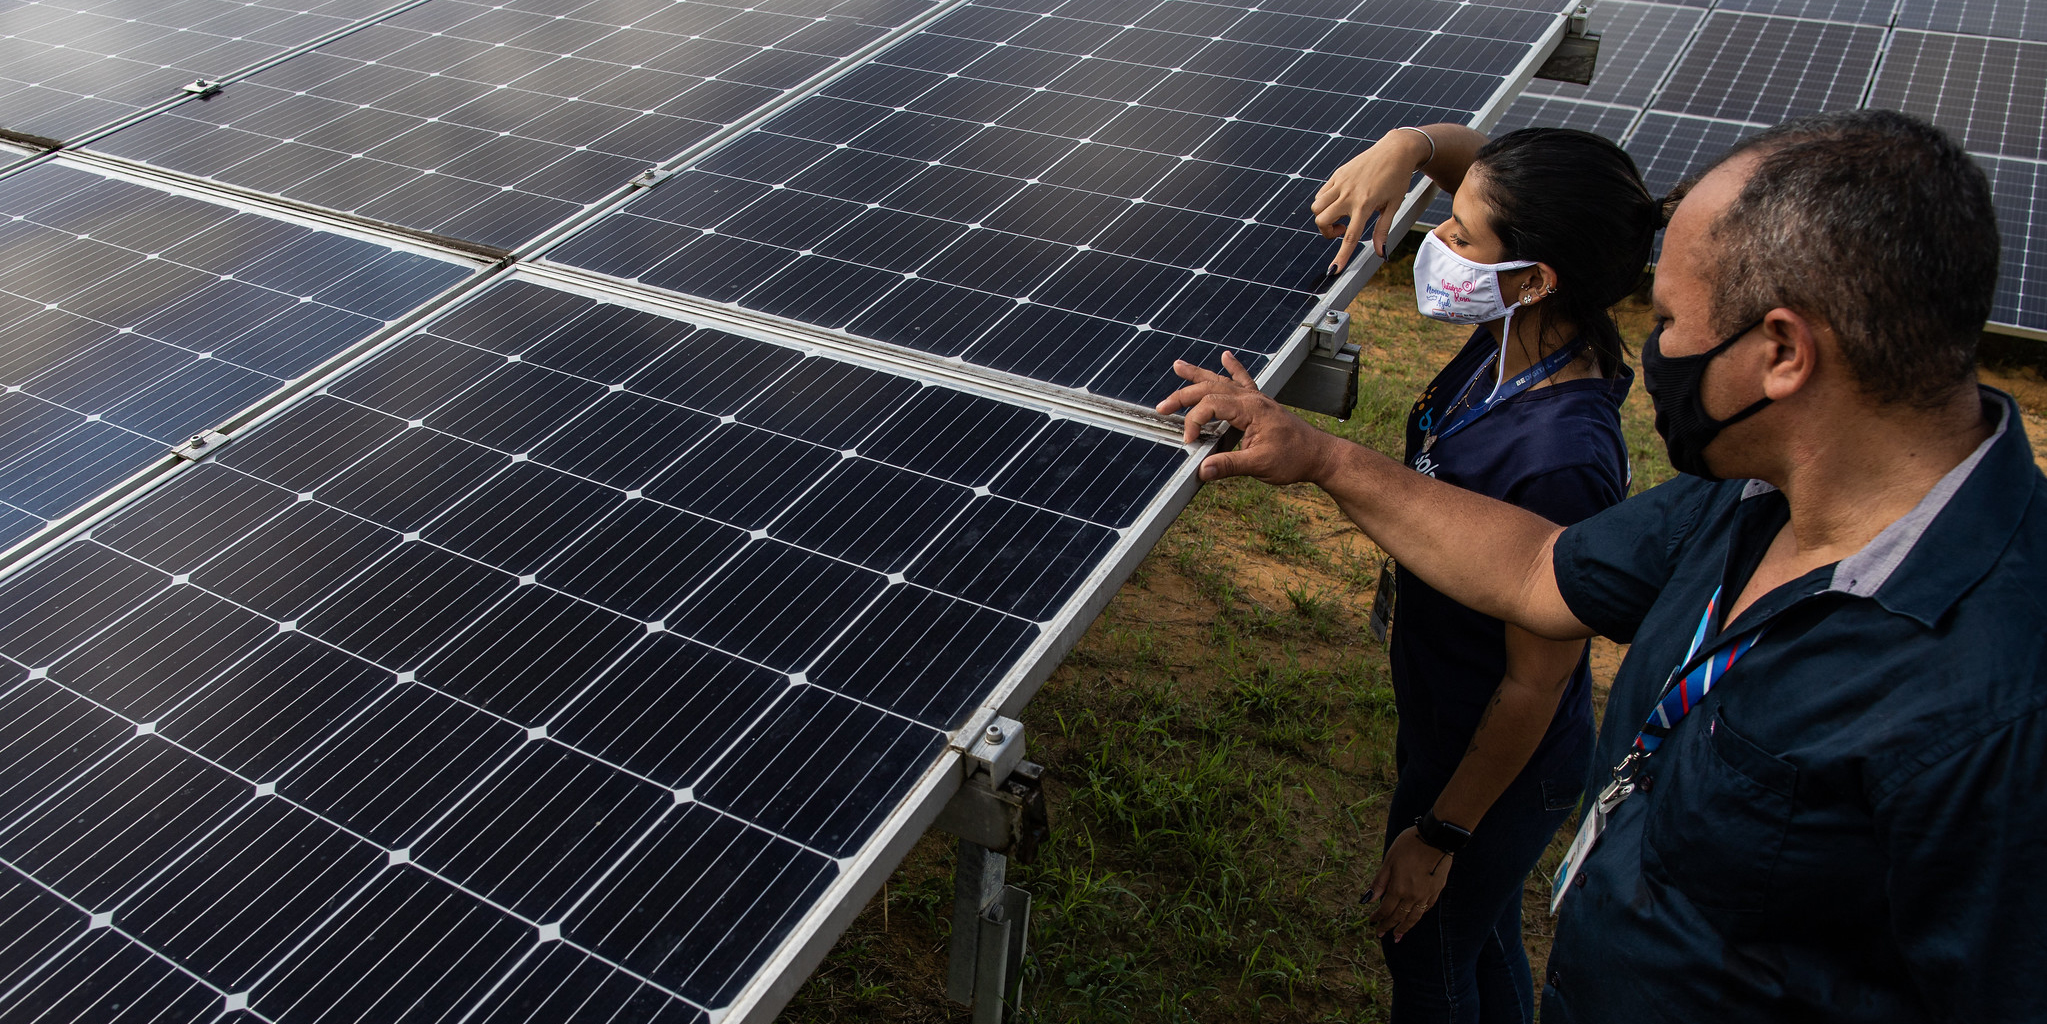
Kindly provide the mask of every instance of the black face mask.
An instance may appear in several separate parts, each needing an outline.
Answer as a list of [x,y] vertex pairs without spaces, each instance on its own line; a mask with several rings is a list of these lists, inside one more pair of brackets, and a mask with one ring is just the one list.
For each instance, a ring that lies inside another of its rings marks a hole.
[[1772,402],[1767,395],[1726,419],[1714,419],[1705,410],[1701,395],[1702,378],[1710,363],[1763,321],[1759,320],[1727,337],[1707,352],[1681,357],[1665,357],[1660,351],[1661,324],[1649,334],[1640,352],[1645,384],[1655,408],[1655,427],[1666,443],[1669,459],[1675,470],[1712,481],[1722,480],[1709,470],[1703,452],[1723,429],[1751,416]]

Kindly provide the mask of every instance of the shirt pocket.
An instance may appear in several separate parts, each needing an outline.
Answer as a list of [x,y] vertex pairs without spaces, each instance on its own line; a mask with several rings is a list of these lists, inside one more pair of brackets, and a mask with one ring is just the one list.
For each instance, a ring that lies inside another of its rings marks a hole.
[[1798,768],[1740,736],[1716,712],[1711,719],[1682,738],[1675,753],[1654,777],[1655,798],[1644,825],[1645,868],[1651,877],[1675,889],[1700,907],[1739,912],[1759,911],[1769,905],[1774,874],[1780,862],[1793,813]]

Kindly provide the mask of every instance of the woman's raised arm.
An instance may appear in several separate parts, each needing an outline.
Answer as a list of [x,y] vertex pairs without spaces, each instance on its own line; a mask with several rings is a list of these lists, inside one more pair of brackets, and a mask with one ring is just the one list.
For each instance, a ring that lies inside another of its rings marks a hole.
[[1315,222],[1324,238],[1344,238],[1331,267],[1332,274],[1346,267],[1372,214],[1379,215],[1373,235],[1374,251],[1385,255],[1391,220],[1414,172],[1420,169],[1447,192],[1456,192],[1477,153],[1487,142],[1486,136],[1460,124],[1440,123],[1390,131],[1378,142],[1337,169],[1319,191],[1312,205]]

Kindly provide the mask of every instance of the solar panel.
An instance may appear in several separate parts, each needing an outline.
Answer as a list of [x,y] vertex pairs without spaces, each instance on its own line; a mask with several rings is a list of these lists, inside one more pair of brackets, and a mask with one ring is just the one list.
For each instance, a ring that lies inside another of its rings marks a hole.
[[1708,15],[1697,38],[1673,70],[1668,83],[1651,104],[1654,109],[1750,123],[1770,123],[1796,115],[1857,107],[1886,35],[1882,28],[1716,11]]
[[1896,32],[1870,95],[1870,106],[1901,110],[1925,118],[1954,134],[1967,149],[1980,153],[2036,159],[2047,158],[2047,44],[1900,30]]
[[149,981],[165,1004],[250,1008],[272,1020],[569,1019],[628,1005],[639,1019],[697,1020],[728,1005],[820,900],[853,884],[847,870],[906,796],[943,769],[948,732],[1048,652],[1053,633],[1085,603],[1087,581],[1140,544],[1134,524],[1168,481],[1185,479],[1189,452],[1160,431],[1133,432],[521,280],[497,284],[0,584],[0,763],[34,766],[0,778],[0,858],[41,885],[0,873],[0,916],[35,923],[18,976],[43,1001],[117,967]]
[[[1980,157],[1996,180],[2005,241],[2005,269],[1992,326],[2034,326],[2047,316],[2047,302],[2028,280],[2041,263],[2041,234],[2033,228],[2031,170],[2015,161],[2047,159],[2047,6],[2018,0],[1731,0],[1686,5],[1712,8],[1690,42],[1646,29],[1641,19],[1694,20],[1683,8],[1621,1],[1599,4],[1593,13],[1594,27],[1604,29],[1596,83],[1591,87],[1537,81],[1528,92],[1555,95],[1592,95],[1610,80],[1653,82],[1667,69],[1667,80],[1646,99],[1650,110],[1621,142],[1641,162],[1650,190],[1660,192],[1700,170],[1741,138],[1777,120],[1800,114],[1863,107],[1900,109],[1939,124]],[[1590,122],[1593,112],[1550,109],[1539,116],[1555,124],[1572,115]],[[1438,221],[1448,214],[1448,201],[1439,198],[1423,220]],[[1501,124],[1504,129],[1532,108],[1525,97]]]
[[1608,0],[1593,7],[1589,28],[1601,35],[1599,55],[1590,85],[1540,80],[1531,81],[1526,93],[1596,101],[1640,107],[1646,103],[1685,48],[1704,15],[1697,9],[1660,4]]
[[0,359],[0,412],[13,443],[0,468],[0,547],[10,546],[128,477],[195,433],[221,423],[380,330],[475,271],[469,264],[286,221],[88,171],[69,162],[45,163],[0,178],[0,282],[0,326],[9,340]]
[[1570,128],[1594,133],[1616,142],[1624,138],[1629,127],[1641,112],[1633,107],[1540,96],[1523,96],[1515,101],[1490,133],[1496,136],[1523,128],[1541,126]]
[[277,57],[393,6],[393,0],[355,0],[162,3],[146,0],[13,2],[0,12],[0,128],[65,141],[180,96],[182,87],[200,78],[215,80]]
[[1071,3],[1047,15],[990,2],[966,3],[754,130],[741,134],[549,253],[552,261],[848,335],[1121,400],[1149,404],[1173,386],[1172,357],[1214,365],[1223,346],[1262,366],[1317,304],[1332,248],[1309,230],[1308,204],[1326,174],[1395,125],[1469,119],[1503,90],[1503,73],[1556,15],[1467,4],[1374,1],[1339,17],[1167,0],[1114,5]]
[[1716,9],[1880,26],[1889,26],[1892,20],[1896,0],[1720,0]]
[[1759,130],[1762,126],[1682,116],[1652,111],[1645,115],[1624,147],[1637,162],[1647,188],[1652,195],[1661,196],[1685,178],[1702,169],[1728,151],[1735,143]]
[[2047,9],[2026,0],[1901,0],[1897,17],[1898,28],[1921,29],[1997,37],[2047,41]]
[[[839,60],[927,12],[926,0],[736,9],[688,0],[522,0],[499,7],[432,0],[109,137],[107,151],[169,170],[130,173],[105,156],[62,157],[0,177],[1,314],[17,296],[19,387],[0,399],[30,437],[126,429],[162,459],[168,440],[277,399],[225,442],[124,494],[75,472],[77,496],[107,509],[0,575],[0,913],[0,997],[44,1019],[352,1021],[742,1020],[769,1010],[897,861],[960,777],[958,747],[993,710],[1024,700],[1193,490],[1194,448],[1154,418],[987,372],[996,365],[1126,398],[1155,392],[1171,353],[1210,356],[1221,343],[1273,358],[1337,286],[1319,277],[1330,247],[1297,224],[1322,173],[1395,123],[1489,117],[1561,19],[1560,3],[1388,0],[1258,9],[1191,3],[966,4],[809,96]],[[666,285],[515,259],[489,286],[450,296],[473,267],[374,226],[344,236],[250,191],[490,245],[515,246],[585,206],[588,194],[793,94],[808,96],[622,208],[604,258],[661,263]],[[253,394],[174,383],[214,363]],[[413,138],[411,163],[371,149]],[[634,124],[649,155],[620,149]]]
[[2047,332],[2047,165],[2031,160],[1977,157],[1990,179],[1998,214],[2002,251],[1992,321]]
[[761,8],[685,0],[657,3],[535,3],[501,6],[453,0],[430,1],[98,141],[103,152],[384,222],[511,250],[624,186],[633,177],[748,115],[927,9],[932,0],[797,0]]

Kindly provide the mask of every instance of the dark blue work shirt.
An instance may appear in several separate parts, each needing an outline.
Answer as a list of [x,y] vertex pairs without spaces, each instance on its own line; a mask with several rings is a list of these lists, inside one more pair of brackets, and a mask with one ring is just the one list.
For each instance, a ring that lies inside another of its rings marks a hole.
[[[1761,639],[1679,724],[1645,765],[1644,786],[1620,805],[1563,903],[1545,994],[1545,1021],[2014,1021],[2047,1015],[2047,719],[2047,491],[2010,398],[1985,388],[1986,411],[2000,431],[1860,553],[1772,590],[1699,651],[1702,656],[1762,627]],[[1621,758],[1685,652],[1715,587],[1736,596],[1789,516],[1785,498],[1765,484],[1680,477],[1564,532],[1553,556],[1560,591],[1581,622],[1631,647],[1610,696],[1593,763],[1594,787]]]
[[[1410,467],[1462,488],[1522,507],[1561,525],[1573,524],[1620,502],[1626,496],[1628,469],[1619,412],[1634,376],[1625,367],[1612,379],[1586,378],[1532,388],[1500,403],[1482,418],[1423,452],[1422,415],[1440,423],[1468,380],[1498,349],[1498,343],[1481,327],[1424,392],[1408,418],[1406,460]],[[1447,775],[1467,751],[1481,716],[1507,670],[1503,622],[1462,606],[1401,569],[1390,657],[1399,715],[1399,755],[1403,765],[1416,761]],[[1581,658],[1540,747],[1524,770],[1546,780],[1568,764],[1573,788],[1591,730],[1589,664]],[[1491,393],[1496,376],[1489,369],[1473,390],[1474,403]]]

